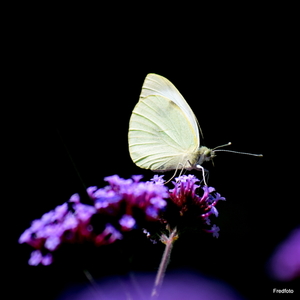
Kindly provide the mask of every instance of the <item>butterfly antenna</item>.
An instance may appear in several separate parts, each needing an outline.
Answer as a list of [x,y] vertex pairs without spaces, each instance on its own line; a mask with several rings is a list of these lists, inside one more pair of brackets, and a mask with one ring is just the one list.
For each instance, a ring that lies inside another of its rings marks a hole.
[[216,152],[229,152],[238,154],[251,155],[249,156],[263,157],[263,155],[261,154],[256,154],[243,152],[228,150],[216,150]]
[[231,145],[233,143],[229,142],[227,144],[221,145],[216,147],[211,150],[215,151],[213,150],[220,148]]
[[228,143],[220,146],[218,146],[213,149],[212,150],[216,152],[229,152],[238,154],[251,155],[249,156],[263,157],[263,155],[261,154],[257,154],[242,152],[230,150],[214,150],[225,146],[227,146],[231,145],[231,142]]

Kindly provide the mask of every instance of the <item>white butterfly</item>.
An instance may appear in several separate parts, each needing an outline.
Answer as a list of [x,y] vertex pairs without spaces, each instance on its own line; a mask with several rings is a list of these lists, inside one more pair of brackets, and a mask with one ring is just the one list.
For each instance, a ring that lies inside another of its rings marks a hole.
[[[130,155],[134,163],[139,167],[162,172],[170,170],[176,170],[179,168],[189,170],[195,169],[202,170],[205,185],[204,169],[201,165],[204,161],[208,161],[215,157],[216,149],[225,145],[210,149],[204,146],[200,146],[200,137],[201,129],[193,112],[183,97],[173,84],[167,79],[156,74],[148,74],[143,85],[139,101],[135,107],[130,118],[128,138]],[[229,150],[227,152],[236,152]]]

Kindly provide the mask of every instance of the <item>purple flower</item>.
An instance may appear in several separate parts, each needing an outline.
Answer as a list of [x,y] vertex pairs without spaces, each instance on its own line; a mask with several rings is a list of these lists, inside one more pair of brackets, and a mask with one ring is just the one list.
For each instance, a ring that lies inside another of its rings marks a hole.
[[42,255],[41,251],[37,250],[31,253],[31,256],[28,263],[30,264],[28,265],[37,266],[39,264],[45,265],[50,265],[52,262],[52,255],[49,253],[44,256]]
[[282,244],[278,246],[269,262],[269,270],[272,276],[278,280],[289,281],[294,279],[300,276],[300,228],[296,228]]
[[[214,187],[202,186],[195,184],[200,181],[193,175],[183,175],[176,178],[174,183],[173,181],[174,188],[169,191],[171,200],[178,208],[180,217],[184,220],[180,221],[183,225],[201,219],[203,225],[210,225],[210,219],[209,219],[211,215],[218,216],[218,211],[215,207],[219,200],[225,200],[225,198],[220,196],[220,194],[216,193]],[[203,229],[207,232],[212,233],[214,237],[218,237],[219,227],[213,225],[211,229]],[[202,196],[198,194],[199,187],[203,189],[203,194]]]
[[96,236],[95,240],[95,244],[99,246],[100,245],[104,245],[113,243],[117,240],[121,240],[123,236],[122,235],[119,231],[114,228],[111,224],[106,224],[105,228],[102,233]]
[[167,204],[167,202],[163,199],[168,197],[167,189],[165,186],[151,182],[140,182],[141,176],[133,176],[132,179],[123,179],[116,175],[105,177],[105,181],[109,182],[109,186],[99,189],[93,187],[88,189],[88,194],[94,202],[95,207],[99,213],[105,213],[122,219],[123,215],[132,216],[133,218],[143,216],[146,221],[157,221],[161,212],[163,211]]
[[219,238],[217,237],[219,237],[219,233],[218,233],[220,230],[220,228],[214,224],[210,230],[206,229],[205,230],[206,232],[214,234],[213,235],[213,237]]
[[[122,239],[125,233],[134,229],[147,230],[147,236],[151,236],[150,231],[160,235],[167,225],[179,227],[185,226],[193,222],[201,220],[201,225],[210,225],[210,215],[218,216],[218,212],[215,206],[219,200],[225,200],[212,187],[202,186],[203,192],[202,196],[197,193],[201,186],[195,183],[200,181],[193,175],[184,175],[175,179],[174,188],[170,190],[164,185],[163,176],[155,175],[149,182],[140,182],[142,176],[136,175],[129,179],[122,179],[117,174],[105,178],[109,185],[99,189],[95,186],[87,188],[87,192],[94,205],[87,205],[80,202],[79,194],[72,195],[68,202],[58,206],[53,210],[44,214],[41,218],[32,222],[31,226],[19,237],[19,243],[27,243],[35,249],[32,254],[28,264],[35,265],[42,264],[47,265],[52,263],[52,253],[58,249],[62,243],[74,243],[91,242],[98,246],[110,244]],[[209,229],[202,228],[214,236],[218,237],[219,226],[214,225]],[[168,209],[167,203],[172,204],[176,209]]]
[[130,230],[134,227],[136,223],[135,219],[131,216],[127,215],[124,215],[120,220],[119,222],[122,228],[122,231],[126,231]]
[[132,179],[123,179],[116,175],[104,178],[110,185],[100,189],[96,187],[88,187],[87,192],[94,204],[94,206],[84,204],[80,202],[80,198],[78,194],[74,194],[68,202],[58,206],[53,210],[44,214],[41,218],[32,222],[31,227],[24,231],[19,239],[19,243],[27,243],[35,249],[32,254],[28,264],[35,265],[41,264],[47,265],[52,263],[52,252],[56,251],[62,243],[81,243],[87,241],[92,242],[98,246],[110,244],[123,238],[123,233],[137,228],[141,229],[148,222],[160,221],[160,214],[164,210],[167,203],[164,199],[168,197],[167,187],[153,182],[140,182],[141,176],[133,176]]
[[53,210],[45,214],[38,220],[34,220],[31,225],[19,238],[19,243],[26,243],[36,249],[36,250],[32,252],[29,262],[30,265],[37,265],[39,264],[48,265],[52,263],[52,256],[51,252],[55,251],[63,243],[72,243],[76,242],[84,237],[88,240],[93,240],[92,233],[87,228],[93,215],[97,212],[94,207],[80,203],[79,195],[74,194],[69,201],[57,207]]
[[163,180],[164,175],[156,175],[158,174],[154,175],[152,179],[150,181],[154,182],[152,183],[163,185],[165,182],[164,178]]

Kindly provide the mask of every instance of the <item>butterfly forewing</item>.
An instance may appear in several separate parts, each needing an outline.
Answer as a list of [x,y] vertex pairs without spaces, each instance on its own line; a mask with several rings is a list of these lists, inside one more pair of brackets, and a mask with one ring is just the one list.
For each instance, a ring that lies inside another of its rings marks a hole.
[[154,170],[169,170],[176,169],[179,164],[185,164],[189,156],[194,155],[199,146],[197,135],[193,125],[179,106],[173,101],[165,97],[158,95],[150,95],[140,100],[134,109],[130,120],[129,131],[129,150],[132,159],[139,167]]
[[195,133],[196,133],[197,138],[199,146],[200,144],[199,131],[201,131],[196,118],[191,108],[177,89],[169,80],[162,76],[155,74],[149,73],[146,78],[143,85],[140,97],[142,99],[150,95],[160,95],[169,99],[177,104],[186,116],[193,127]]

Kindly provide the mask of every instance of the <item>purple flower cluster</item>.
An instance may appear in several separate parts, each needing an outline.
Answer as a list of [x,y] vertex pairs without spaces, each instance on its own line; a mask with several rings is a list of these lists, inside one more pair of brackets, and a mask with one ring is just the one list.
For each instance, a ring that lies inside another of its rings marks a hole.
[[[214,188],[205,186],[200,187],[204,190],[202,197],[196,193],[200,186],[195,183],[199,181],[194,175],[184,175],[176,178],[173,189],[168,190],[164,183],[163,176],[155,175],[150,182],[140,182],[142,176],[134,176],[130,179],[123,179],[116,175],[104,178],[110,184],[104,188],[90,187],[86,190],[94,205],[81,204],[78,194],[73,195],[69,201],[57,207],[53,210],[45,214],[39,219],[32,222],[31,227],[24,232],[19,239],[19,243],[26,243],[35,248],[29,260],[29,265],[36,265],[40,264],[47,265],[51,264],[53,260],[52,253],[58,249],[62,243],[74,243],[91,242],[98,246],[109,244],[122,239],[125,233],[134,229],[144,229],[154,223],[159,235],[165,228],[166,224],[172,224],[172,226],[178,226],[180,222],[184,224],[189,219],[200,220],[206,225],[210,225],[209,217],[213,215],[218,216],[218,212],[215,206],[219,200],[226,200],[217,193],[214,193]],[[213,234],[213,236],[218,237],[219,228],[214,224],[211,229],[204,230]],[[167,213],[170,202],[176,208],[171,214]]]
[[40,264],[47,265],[51,264],[53,259],[51,253],[57,249],[61,243],[66,242],[70,242],[70,243],[84,240],[88,240],[92,238],[92,228],[89,226],[91,218],[95,213],[96,211],[94,207],[80,203],[80,199],[78,194],[74,194],[69,201],[57,207],[53,210],[45,214],[39,219],[32,222],[31,227],[26,230],[19,238],[19,243],[26,243],[36,249],[36,250],[32,252],[29,262],[30,265],[36,265]]
[[103,213],[107,215],[117,216],[120,224],[124,229],[125,231],[132,229],[135,225],[135,215],[142,213],[145,220],[148,221],[156,221],[159,217],[160,213],[165,207],[167,203],[164,199],[168,197],[167,189],[165,186],[151,182],[139,182],[142,176],[134,176],[130,179],[125,180],[116,175],[108,177],[104,178],[110,185],[101,189],[97,189],[97,187],[91,187],[86,190],[93,201],[98,213]]
[[69,201],[57,207],[53,210],[45,214],[39,219],[32,222],[31,227],[26,230],[19,238],[19,243],[26,243],[36,249],[31,255],[29,262],[30,265],[36,265],[40,264],[47,265],[51,264],[53,260],[52,253],[63,243],[81,243],[89,240],[98,246],[112,243],[123,238],[122,233],[138,227],[137,223],[139,220],[152,221],[158,221],[161,211],[165,208],[166,204],[164,198],[168,197],[167,188],[162,185],[156,184],[152,182],[139,182],[142,176],[135,176],[131,179],[125,180],[115,175],[104,178],[110,185],[98,190],[97,187],[91,187],[87,189],[88,194],[94,203],[94,206],[81,203],[78,194],[73,195]]
[[[200,218],[205,225],[210,225],[210,219],[209,219],[211,215],[218,216],[218,211],[215,207],[219,200],[226,200],[219,193],[215,193],[215,188],[206,186],[201,186],[204,191],[202,196],[198,195],[198,189],[201,187],[195,183],[200,181],[193,175],[183,175],[176,178],[174,183],[174,188],[170,190],[170,198],[174,204],[175,203],[179,210],[180,217],[184,218],[184,222],[188,222],[189,219],[193,221]],[[219,237],[219,226],[214,225],[209,229],[205,229],[206,232],[212,233],[214,237]]]

